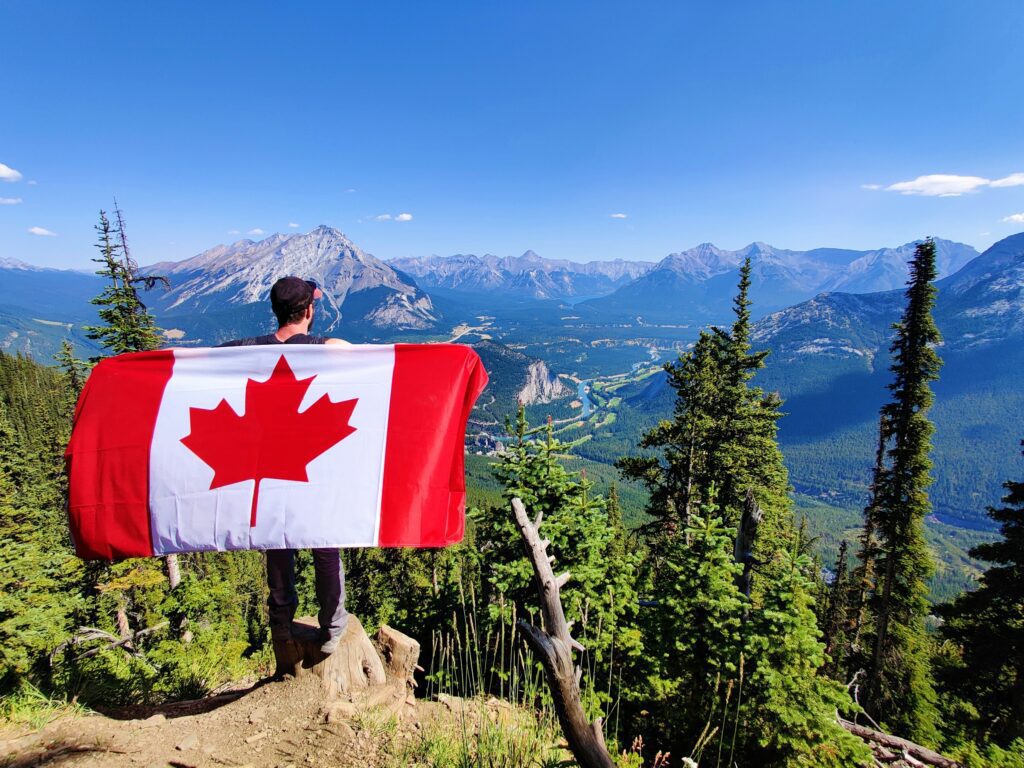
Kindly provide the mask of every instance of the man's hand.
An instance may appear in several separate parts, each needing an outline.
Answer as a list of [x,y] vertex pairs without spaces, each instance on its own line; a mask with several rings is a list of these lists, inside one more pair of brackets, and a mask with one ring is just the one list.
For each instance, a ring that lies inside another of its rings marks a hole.
[[324,343],[327,345],[336,345],[351,346],[351,343],[347,341],[342,339],[332,338],[327,338]]

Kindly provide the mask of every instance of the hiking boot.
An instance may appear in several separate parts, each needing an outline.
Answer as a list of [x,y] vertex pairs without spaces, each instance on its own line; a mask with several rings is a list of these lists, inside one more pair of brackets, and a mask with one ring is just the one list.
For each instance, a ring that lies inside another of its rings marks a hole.
[[320,651],[325,655],[331,655],[338,647],[341,640],[341,636],[340,634],[336,636],[332,636],[328,635],[320,647]]

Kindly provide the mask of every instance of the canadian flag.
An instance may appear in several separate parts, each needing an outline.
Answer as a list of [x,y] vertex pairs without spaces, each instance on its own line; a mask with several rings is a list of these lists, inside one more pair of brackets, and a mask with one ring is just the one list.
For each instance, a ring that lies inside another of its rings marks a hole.
[[455,344],[399,345],[279,345],[167,350],[119,355],[99,362],[80,396],[67,452],[70,526],[79,557],[112,559],[209,550],[394,546],[439,547],[461,540],[465,526],[464,433],[470,412],[488,377],[474,350]]

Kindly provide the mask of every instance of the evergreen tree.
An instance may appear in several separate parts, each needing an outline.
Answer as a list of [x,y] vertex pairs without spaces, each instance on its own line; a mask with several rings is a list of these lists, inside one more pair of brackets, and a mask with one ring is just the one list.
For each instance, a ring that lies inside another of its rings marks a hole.
[[[99,223],[96,227],[100,257],[92,260],[101,265],[96,274],[109,280],[102,292],[91,302],[99,307],[97,312],[103,324],[85,327],[88,337],[99,341],[102,347],[115,354],[153,350],[160,346],[161,338],[153,317],[139,297],[138,284],[151,289],[157,281],[167,283],[164,278],[153,276],[140,276],[136,265],[129,252],[123,215],[115,200],[116,227],[112,225],[105,212],[101,209]],[[111,571],[119,574],[114,583],[136,582],[141,588],[148,588],[152,579],[149,571],[153,569],[152,563],[145,562],[138,565],[116,564]],[[178,555],[171,554],[164,557],[170,589],[174,589],[182,582]],[[182,617],[173,617],[176,629],[185,633],[187,623]],[[119,626],[122,632],[127,624],[122,608],[118,607]],[[75,364],[73,358],[68,363],[74,371]]]
[[98,297],[91,302],[99,307],[98,314],[103,324],[85,327],[88,338],[99,341],[102,346],[115,354],[155,349],[161,344],[159,332],[152,317],[139,297],[137,285],[141,283],[152,286],[154,278],[140,277],[125,251],[126,241],[118,210],[120,230],[113,228],[105,212],[100,210],[100,223],[96,226],[100,257],[92,260],[101,265],[96,274],[108,279],[108,283]]
[[[66,638],[77,612],[83,607],[76,587],[81,575],[81,563],[69,552],[63,509],[60,457],[66,432],[60,433],[60,413],[50,404],[61,397],[60,387],[47,387],[59,378],[31,362],[0,354],[0,378],[5,384],[0,402],[0,541],[4,541],[0,551],[0,693],[7,693],[24,681],[45,686],[49,679],[48,654]],[[35,417],[18,429],[7,414],[30,408]],[[25,373],[32,373],[40,388],[33,391],[15,385]]]
[[833,582],[828,591],[825,609],[820,622],[823,633],[822,639],[825,647],[825,652],[828,658],[825,667],[826,673],[836,678],[838,670],[845,669],[845,657],[848,650],[846,634],[849,620],[849,603],[851,588],[847,562],[848,543],[844,540],[840,544]]
[[82,360],[78,359],[70,342],[66,340],[62,340],[60,351],[54,355],[54,359],[62,370],[67,378],[72,397],[76,399],[84,386],[89,370],[89,365]]
[[709,451],[707,472],[718,486],[719,505],[726,511],[728,520],[737,520],[743,508],[748,490],[753,490],[757,501],[767,512],[765,523],[767,528],[789,527],[788,478],[776,440],[781,401],[776,394],[767,394],[750,383],[757,370],[764,367],[768,351],[752,352],[750,305],[751,263],[748,257],[741,267],[737,293],[733,303],[734,323],[729,331],[714,328],[723,380],[718,396],[711,440],[718,450]]
[[[524,409],[520,407],[515,426],[508,426],[513,435],[495,471],[503,486],[504,506],[472,511],[475,541],[481,556],[481,591],[496,635],[504,623],[509,638],[513,616],[525,617],[536,603],[532,566],[526,557],[510,506],[511,498],[520,497],[531,516],[543,515],[542,535],[549,540],[559,570],[570,571],[572,578],[560,592],[567,619],[576,623],[574,634],[587,648],[586,662],[592,679],[607,681],[612,661],[635,657],[640,653],[640,636],[634,627],[637,604],[636,572],[641,556],[623,545],[625,531],[610,522],[605,499],[593,494],[591,481],[566,470],[560,459],[569,448],[555,437],[552,423],[532,430],[527,422]],[[602,693],[592,688],[588,703],[597,708],[610,697],[606,684]]]
[[701,489],[705,489],[712,483],[706,470],[708,461],[707,448],[716,416],[716,408],[722,383],[715,336],[702,331],[694,348],[675,363],[664,365],[670,384],[677,392],[673,419],[663,421],[643,436],[639,445],[640,449],[657,449],[662,456],[623,457],[617,463],[624,476],[644,482],[650,493],[647,509],[654,521],[645,528],[656,548],[659,540],[687,526],[692,512],[701,506]]
[[662,730],[678,748],[697,743],[705,723],[719,719],[724,687],[739,677],[743,644],[741,632],[746,598],[735,583],[743,567],[733,559],[733,544],[736,530],[724,524],[711,497],[699,511],[691,514],[689,525],[670,539],[666,562],[663,599],[653,619],[653,633],[658,640],[652,647],[661,650],[651,683],[657,700],[664,709]]
[[748,747],[748,764],[782,766],[841,766],[870,765],[870,752],[864,743],[844,730],[835,719],[836,711],[849,711],[851,702],[844,686],[826,677],[821,670],[826,659],[814,612],[813,585],[807,574],[812,562],[804,555],[796,556],[781,550],[776,556],[779,564],[773,570],[774,578],[766,580],[761,608],[751,614],[746,651],[750,669],[745,712],[748,719],[745,735],[757,745]]
[[947,691],[971,705],[971,712],[965,725],[972,739],[981,744],[991,741],[1008,748],[1015,739],[1024,739],[1024,482],[1005,482],[1004,508],[988,508],[988,515],[1000,525],[1001,540],[973,547],[969,555],[993,563],[981,577],[979,589],[961,595],[951,603],[940,607],[939,613],[946,620],[940,630],[942,636],[954,644],[959,651],[958,658],[944,672],[942,681]]
[[933,282],[936,276],[934,241],[919,242],[911,262],[904,316],[894,327],[891,401],[882,407],[883,438],[887,446],[885,464],[880,473],[869,523],[877,537],[876,582],[871,601],[872,627],[867,707],[874,717],[898,733],[922,743],[937,742],[935,696],[929,662],[929,643],[925,633],[925,618],[929,612],[926,581],[933,571],[932,555],[924,539],[923,521],[931,509],[926,487],[931,483],[929,451],[933,426],[927,416],[933,397],[929,383],[937,379],[941,362],[934,348],[942,339],[932,316],[936,291]]
[[[659,550],[659,539],[685,527],[690,514],[708,500],[710,486],[717,485],[716,502],[728,524],[739,523],[748,490],[752,492],[765,514],[759,541],[771,541],[773,546],[787,546],[793,533],[789,507],[787,474],[776,440],[781,401],[777,396],[750,385],[755,372],[763,367],[767,352],[751,352],[749,295],[751,268],[749,259],[742,265],[734,308],[735,320],[730,330],[703,331],[693,349],[677,362],[665,365],[670,385],[677,391],[673,419],[663,421],[642,437],[640,448],[657,450],[660,455],[622,458],[617,464],[624,476],[642,481],[650,491],[648,510],[655,522],[648,530],[656,556]],[[760,560],[772,560],[759,550]]]
[[864,510],[864,524],[859,537],[858,564],[854,571],[851,585],[850,608],[850,623],[846,637],[839,640],[843,645],[839,655],[847,660],[847,666],[836,665],[835,673],[851,677],[854,669],[865,670],[869,660],[862,643],[862,636],[870,620],[868,610],[870,597],[874,589],[878,554],[877,519],[877,502],[880,497],[885,469],[886,444],[888,437],[887,423],[883,414],[879,421],[879,433],[870,491],[869,501]]

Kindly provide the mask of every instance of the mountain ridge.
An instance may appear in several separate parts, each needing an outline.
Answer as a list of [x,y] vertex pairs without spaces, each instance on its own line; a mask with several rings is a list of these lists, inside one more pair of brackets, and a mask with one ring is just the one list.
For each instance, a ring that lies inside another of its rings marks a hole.
[[[638,316],[649,322],[715,322],[727,317],[740,266],[747,257],[751,258],[753,291],[758,294],[757,311],[763,314],[804,301],[826,290],[865,293],[896,288],[906,280],[906,265],[916,243],[864,251],[849,251],[827,248],[798,251],[782,249],[757,241],[735,251],[722,250],[710,243],[703,243],[685,251],[669,254],[644,275],[606,296],[587,300],[579,305],[585,310],[625,317]],[[972,246],[936,238],[940,274],[944,276],[956,271],[979,254]]]

